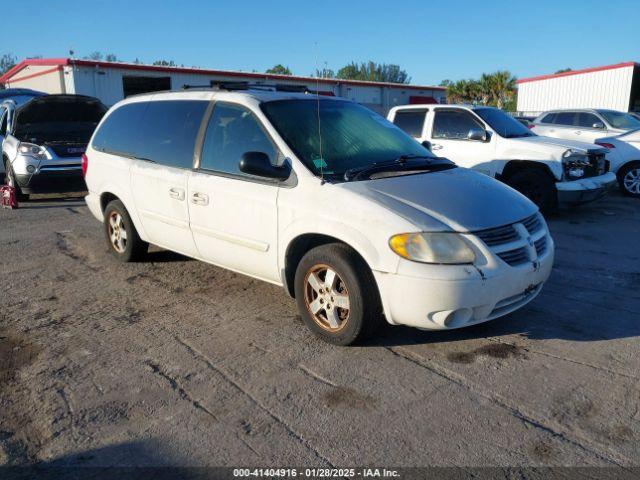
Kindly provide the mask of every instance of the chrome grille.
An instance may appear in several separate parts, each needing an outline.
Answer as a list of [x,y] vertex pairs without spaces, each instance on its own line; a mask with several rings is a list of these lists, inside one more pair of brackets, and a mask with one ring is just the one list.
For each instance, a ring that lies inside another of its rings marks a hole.
[[475,235],[477,236],[489,246],[501,245],[518,239],[518,235],[512,224],[507,226],[499,227],[476,232]]
[[547,248],[547,241],[546,236],[544,236],[534,242],[534,245],[538,256],[543,255]]
[[542,228],[542,223],[540,217],[537,213],[520,222],[525,226],[525,227],[530,234],[536,233],[538,231]]
[[501,259],[510,265],[519,265],[525,263],[529,261],[529,257],[527,251],[525,247],[521,247],[516,249],[498,253],[497,254]]

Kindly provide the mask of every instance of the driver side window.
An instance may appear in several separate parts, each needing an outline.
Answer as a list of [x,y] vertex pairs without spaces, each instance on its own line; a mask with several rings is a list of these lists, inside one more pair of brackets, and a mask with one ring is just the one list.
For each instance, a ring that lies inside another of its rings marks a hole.
[[264,131],[256,117],[248,110],[238,105],[217,103],[208,124],[201,154],[200,165],[201,169],[237,175],[247,175],[239,170],[239,163],[243,154],[247,152],[262,152],[268,155],[272,163],[276,164],[278,157],[276,149],[272,142]]
[[466,140],[471,129],[484,129],[484,126],[479,123],[472,115],[465,111],[449,110],[436,110],[433,126],[432,138]]

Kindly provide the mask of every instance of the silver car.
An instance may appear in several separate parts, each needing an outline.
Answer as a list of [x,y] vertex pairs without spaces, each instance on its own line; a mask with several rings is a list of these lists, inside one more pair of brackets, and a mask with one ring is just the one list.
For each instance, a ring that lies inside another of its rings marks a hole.
[[6,183],[16,188],[19,199],[24,200],[32,193],[55,193],[84,191],[86,187],[82,175],[81,159],[91,135],[107,109],[98,99],[76,95],[48,95],[34,98],[20,106],[13,100],[7,100],[0,104],[0,141],[2,145],[2,165],[6,178]]

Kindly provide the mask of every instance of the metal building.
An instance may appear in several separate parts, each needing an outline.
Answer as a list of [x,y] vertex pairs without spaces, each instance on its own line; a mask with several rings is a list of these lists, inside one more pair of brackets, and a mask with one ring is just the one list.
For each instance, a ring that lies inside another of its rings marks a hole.
[[640,111],[640,64],[633,62],[626,62],[612,65],[519,79],[518,83],[517,111],[526,115],[536,115],[546,110],[568,108],[604,108],[625,111]]
[[28,59],[21,62],[0,77],[0,83],[9,88],[29,88],[50,93],[73,93],[97,97],[109,106],[130,95],[153,91],[179,89],[184,85],[208,85],[210,81],[241,81],[279,83],[305,86],[324,95],[341,96],[365,105],[385,115],[392,106],[414,103],[445,103],[446,89],[442,87],[413,85],[305,77],[179,67],[172,67],[61,58],[44,59]]

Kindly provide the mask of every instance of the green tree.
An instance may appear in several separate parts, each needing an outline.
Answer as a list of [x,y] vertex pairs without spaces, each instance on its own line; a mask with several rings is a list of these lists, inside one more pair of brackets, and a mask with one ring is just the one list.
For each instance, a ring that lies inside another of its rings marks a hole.
[[291,70],[287,67],[282,65],[283,64],[278,64],[273,67],[269,69],[267,69],[265,73],[269,74],[288,75],[292,75],[292,74]]
[[499,71],[489,74],[482,74],[479,80],[460,80],[456,82],[449,82],[443,85],[447,87],[447,98],[450,103],[466,103],[486,105],[491,105],[500,108],[505,108],[506,104],[514,99],[516,94],[516,78],[508,71]]
[[410,83],[410,78],[406,71],[401,69],[399,65],[382,63],[377,63],[373,61],[359,63],[352,62],[337,71],[336,78],[379,82],[400,83]]
[[102,52],[98,51],[94,51],[85,57],[85,59],[97,61],[101,61],[103,59],[103,55]]
[[0,58],[0,73],[4,74],[6,72],[12,68],[17,64],[17,59],[14,55],[9,53],[4,53]]
[[163,66],[174,67],[178,65],[172,60],[155,60],[152,65],[161,66]]
[[118,60],[117,56],[116,55],[112,53],[108,53],[107,55],[106,53],[105,60],[108,62],[117,62]]
[[321,69],[316,69],[314,76],[318,78],[335,78],[336,76],[335,72],[332,69],[325,67]]
[[564,68],[566,69],[561,69],[556,71],[555,74],[564,73],[572,71],[572,69],[570,68]]

